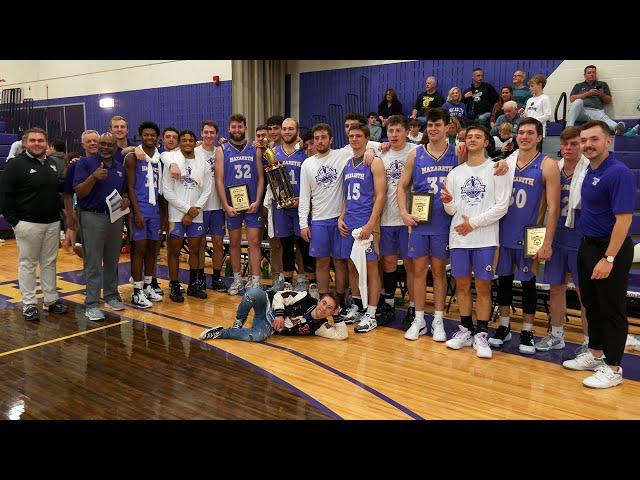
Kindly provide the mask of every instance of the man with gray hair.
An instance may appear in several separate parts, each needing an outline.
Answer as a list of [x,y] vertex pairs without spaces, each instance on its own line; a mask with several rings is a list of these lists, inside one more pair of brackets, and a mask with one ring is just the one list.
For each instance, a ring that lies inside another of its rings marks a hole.
[[511,124],[513,132],[517,132],[519,123],[521,122],[522,118],[518,112],[518,105],[516,101],[511,100],[504,103],[503,108],[504,114],[500,115],[497,119],[495,125],[491,130],[490,134],[493,136],[499,134],[499,128],[503,123],[507,123]]
[[526,72],[522,70],[516,70],[513,75],[512,87],[513,99],[518,103],[518,109],[525,108],[528,99],[532,97],[532,94],[526,82]]
[[616,135],[622,135],[625,130],[625,124],[622,122],[616,122],[606,115],[604,111],[604,105],[611,104],[612,98],[608,84],[597,80],[596,66],[590,65],[584,68],[584,75],[585,81],[574,85],[570,95],[571,106],[567,116],[567,121],[566,126],[574,126],[576,121],[581,120],[585,121],[592,120],[597,120],[604,121]]
[[427,109],[441,107],[447,100],[436,90],[437,84],[437,79],[433,76],[429,76],[425,82],[426,90],[418,95],[410,117],[419,120],[424,126],[426,122]]

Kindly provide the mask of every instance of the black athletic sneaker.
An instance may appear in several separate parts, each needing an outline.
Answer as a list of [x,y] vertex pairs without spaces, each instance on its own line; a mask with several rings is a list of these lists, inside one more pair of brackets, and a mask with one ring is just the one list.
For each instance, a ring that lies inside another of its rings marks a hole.
[[206,299],[207,295],[205,291],[201,288],[201,284],[199,280],[188,286],[187,291],[187,295],[190,296],[202,299]]
[[386,325],[392,322],[395,318],[395,308],[391,306],[385,302],[382,306],[377,309],[376,314],[376,321],[378,326]]
[[504,342],[509,341],[512,337],[510,330],[510,325],[506,327],[502,325],[500,325],[492,337],[488,341],[491,346],[498,347],[502,346]]
[[182,289],[180,283],[176,281],[177,282],[170,282],[170,299],[175,302],[180,302],[178,303],[184,302],[184,297],[182,292],[181,291]]
[[226,292],[227,288],[221,278],[212,278],[211,283],[211,289],[218,292]]
[[152,278],[151,286],[158,295],[163,296],[164,296],[164,292],[158,282],[157,278],[153,277],[155,278]]
[[525,331],[521,331],[520,336],[520,342],[519,349],[520,353],[529,354],[534,354],[536,350],[534,344],[534,339],[533,332],[529,330]]
[[200,339],[203,340],[209,340],[213,339],[218,338],[220,334],[224,327],[220,326],[217,326],[210,328],[203,331],[200,335]]
[[47,305],[43,305],[43,309],[51,313],[58,314],[62,314],[67,312],[68,311],[68,307],[61,302],[60,300],[56,300],[53,304]]
[[415,318],[415,307],[409,307],[406,315],[402,322],[402,327],[403,331],[407,331],[411,326],[412,323]]
[[38,310],[36,306],[34,305],[28,305],[24,311],[23,312],[24,319],[28,321],[39,321],[40,319]]

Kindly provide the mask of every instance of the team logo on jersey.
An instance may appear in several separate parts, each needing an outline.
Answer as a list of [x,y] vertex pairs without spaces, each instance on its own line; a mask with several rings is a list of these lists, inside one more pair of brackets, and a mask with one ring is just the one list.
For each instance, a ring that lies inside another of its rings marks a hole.
[[594,177],[593,180],[592,185],[595,186],[599,183],[600,179],[596,177]]
[[392,162],[386,170],[387,177],[392,184],[396,184],[399,180],[401,176],[404,165],[402,162],[396,159],[392,161]]
[[337,174],[337,170],[327,165],[322,165],[319,169],[315,179],[317,183],[327,188],[331,187],[337,180],[338,176]]

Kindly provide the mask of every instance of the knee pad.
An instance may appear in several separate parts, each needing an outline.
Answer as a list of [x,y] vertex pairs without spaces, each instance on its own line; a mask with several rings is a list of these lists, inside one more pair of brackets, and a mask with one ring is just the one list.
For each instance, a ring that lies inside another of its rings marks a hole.
[[514,276],[510,275],[508,276],[500,276],[498,282],[497,300],[499,306],[511,306],[512,302],[513,294],[512,287],[513,289],[513,282]]
[[537,301],[536,280],[535,275],[531,280],[527,281],[522,281],[522,298],[523,312],[527,314],[535,314],[536,311]]

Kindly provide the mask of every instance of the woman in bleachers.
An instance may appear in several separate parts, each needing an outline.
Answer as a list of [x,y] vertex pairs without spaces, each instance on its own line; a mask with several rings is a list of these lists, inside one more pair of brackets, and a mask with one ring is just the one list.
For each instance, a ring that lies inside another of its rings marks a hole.
[[401,102],[398,100],[396,91],[392,88],[388,88],[385,92],[384,96],[378,107],[378,114],[382,127],[386,130],[387,121],[390,116],[397,115],[403,115],[402,106]]
[[448,111],[451,119],[457,118],[462,126],[466,125],[467,119],[466,110],[466,106],[461,100],[462,96],[461,89],[455,86],[450,89],[448,93],[447,100],[442,107],[444,110]]
[[513,95],[513,90],[511,86],[506,85],[501,88],[500,95],[500,99],[494,105],[491,115],[490,120],[490,125],[492,129],[494,127],[497,119],[500,115],[504,114],[503,107],[504,103],[511,100],[514,100]]

